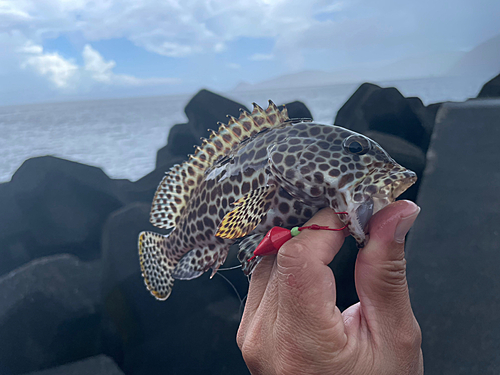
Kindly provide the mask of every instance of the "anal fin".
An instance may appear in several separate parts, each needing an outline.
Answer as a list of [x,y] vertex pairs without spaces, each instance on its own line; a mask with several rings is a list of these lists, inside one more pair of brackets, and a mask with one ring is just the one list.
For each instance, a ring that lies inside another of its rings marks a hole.
[[183,280],[190,280],[198,277],[211,268],[212,270],[212,277],[220,266],[226,259],[228,251],[228,245],[220,245],[211,250],[209,248],[193,249],[183,256],[176,266],[172,274],[174,279]]
[[272,203],[272,199],[276,193],[277,187],[274,185],[268,185],[252,191],[247,194],[233,204],[237,207],[225,216],[219,226],[216,236],[221,238],[234,239],[243,237],[250,233],[259,224],[270,208]]

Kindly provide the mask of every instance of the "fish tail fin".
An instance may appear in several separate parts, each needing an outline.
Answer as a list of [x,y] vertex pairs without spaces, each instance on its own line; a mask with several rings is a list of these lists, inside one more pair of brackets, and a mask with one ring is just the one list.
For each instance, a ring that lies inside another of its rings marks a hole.
[[140,262],[142,274],[146,285],[149,291],[159,300],[166,300],[170,295],[173,285],[174,279],[172,275],[176,265],[169,257],[170,250],[169,247],[169,235],[165,236],[157,233],[149,232],[141,232],[138,239],[138,243]]

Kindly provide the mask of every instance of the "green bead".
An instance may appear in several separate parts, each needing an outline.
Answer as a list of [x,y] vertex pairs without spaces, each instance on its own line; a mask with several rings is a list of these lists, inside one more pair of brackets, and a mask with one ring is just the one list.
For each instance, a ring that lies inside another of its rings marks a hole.
[[293,236],[297,236],[300,232],[299,227],[293,227],[291,230],[291,235]]

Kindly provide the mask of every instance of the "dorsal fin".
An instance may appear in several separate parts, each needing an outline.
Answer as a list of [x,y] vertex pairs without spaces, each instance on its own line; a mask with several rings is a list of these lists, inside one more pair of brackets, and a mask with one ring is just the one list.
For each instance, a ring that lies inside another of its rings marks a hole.
[[196,146],[195,154],[189,156],[189,160],[181,164],[173,166],[161,182],[154,196],[150,218],[150,222],[157,227],[164,228],[174,227],[179,221],[193,192],[203,179],[205,170],[211,166],[218,160],[226,155],[241,142],[266,129],[278,126],[289,120],[286,107],[281,110],[270,100],[269,105],[265,111],[255,103],[252,113],[242,110],[238,119],[228,115],[229,120],[227,125],[220,122],[218,132],[211,131],[210,139],[202,139],[202,146]]

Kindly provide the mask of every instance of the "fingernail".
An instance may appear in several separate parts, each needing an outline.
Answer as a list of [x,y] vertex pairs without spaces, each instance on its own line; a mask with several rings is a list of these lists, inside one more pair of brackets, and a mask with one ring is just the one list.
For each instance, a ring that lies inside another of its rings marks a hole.
[[400,219],[400,220],[396,228],[394,235],[394,241],[398,243],[403,243],[406,235],[412,226],[420,211],[420,207],[419,207],[415,205],[415,210],[407,216]]

